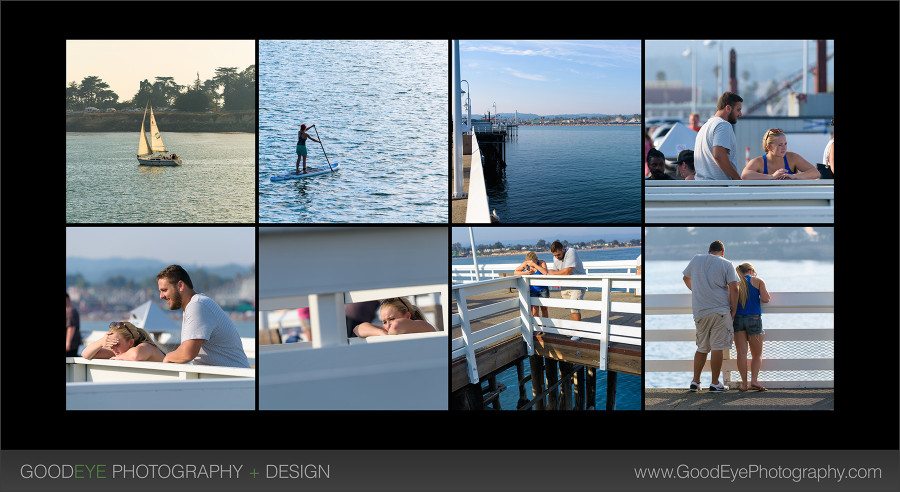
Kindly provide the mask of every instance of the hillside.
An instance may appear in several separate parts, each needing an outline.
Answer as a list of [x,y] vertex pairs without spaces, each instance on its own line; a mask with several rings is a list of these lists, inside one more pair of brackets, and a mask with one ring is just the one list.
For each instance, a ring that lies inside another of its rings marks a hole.
[[[155,113],[156,121],[162,132],[239,132],[256,133],[256,111],[243,111],[245,112],[201,113],[164,112]],[[118,113],[78,113],[66,114],[66,132],[139,132],[144,114],[140,112],[122,112]]]

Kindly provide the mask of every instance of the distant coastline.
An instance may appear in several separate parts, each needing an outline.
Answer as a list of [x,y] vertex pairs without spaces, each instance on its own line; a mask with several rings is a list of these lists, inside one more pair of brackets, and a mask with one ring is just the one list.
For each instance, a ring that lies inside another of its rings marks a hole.
[[[235,112],[199,113],[179,112],[154,112],[157,122],[164,133],[193,132],[208,132],[225,133],[229,132],[250,133],[256,133],[256,111],[237,111]],[[144,114],[142,110],[141,112],[93,113],[66,113],[66,132],[132,132],[139,133]]]
[[[513,256],[520,256],[525,254],[528,250],[519,250],[515,251],[509,251],[500,253],[478,254],[478,258],[490,257]],[[577,251],[597,251],[602,250],[625,249],[640,249],[640,246],[609,246],[611,247],[595,248],[586,248],[582,249],[576,248]],[[461,259],[470,258],[473,256],[470,254],[463,256],[452,256],[453,259]],[[546,253],[547,251],[536,252],[539,253]]]

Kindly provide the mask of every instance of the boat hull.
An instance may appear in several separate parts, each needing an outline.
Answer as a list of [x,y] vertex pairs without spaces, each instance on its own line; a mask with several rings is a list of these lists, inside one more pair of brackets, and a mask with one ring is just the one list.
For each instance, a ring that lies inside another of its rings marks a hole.
[[138,157],[139,165],[146,166],[175,166],[182,165],[182,160],[180,157],[173,160],[168,158],[156,157]]

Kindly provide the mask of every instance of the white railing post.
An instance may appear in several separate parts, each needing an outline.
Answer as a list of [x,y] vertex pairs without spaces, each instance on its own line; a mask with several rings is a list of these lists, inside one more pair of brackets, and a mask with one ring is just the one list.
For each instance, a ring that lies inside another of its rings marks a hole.
[[344,293],[333,293],[329,294],[309,294],[310,319],[313,348],[342,345],[347,345],[346,320],[344,305]]
[[601,315],[601,323],[603,331],[603,355],[600,370],[607,370],[609,342],[610,336],[610,317],[612,305],[611,294],[611,280],[607,277],[603,277],[601,284],[601,292],[603,304]]
[[521,332],[527,347],[527,352],[529,356],[534,355],[534,344],[533,337],[534,329],[532,321],[530,297],[530,280],[523,277],[518,277],[516,284],[519,300],[520,316],[522,321]]
[[462,335],[466,355],[468,374],[470,383],[475,384],[479,383],[479,379],[474,348],[474,340],[472,337],[465,294],[461,289],[454,289],[454,299],[457,303]]

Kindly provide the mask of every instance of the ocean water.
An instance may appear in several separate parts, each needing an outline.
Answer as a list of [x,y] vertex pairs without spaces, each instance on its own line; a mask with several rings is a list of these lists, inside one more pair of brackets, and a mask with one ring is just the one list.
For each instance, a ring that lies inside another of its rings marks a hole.
[[[616,391],[616,403],[615,410],[640,410],[642,405],[642,381],[641,377],[627,374],[619,373],[617,378]],[[497,382],[506,386],[506,390],[500,393],[501,410],[515,410],[519,398],[517,368],[513,367],[497,375]],[[596,390],[595,410],[605,410],[607,394],[607,371],[598,371],[596,373]],[[526,395],[527,399],[532,399],[532,392],[531,381],[525,384]],[[530,374],[530,365],[526,360],[524,367],[526,376]]]
[[[759,277],[763,279],[769,292],[825,292],[834,291],[834,263],[822,261],[792,261],[728,258],[733,264],[748,261],[753,264]],[[682,281],[683,270],[689,262],[689,258],[682,261],[646,261],[644,273],[645,291],[648,295],[690,293]],[[795,328],[834,328],[834,313],[787,313],[783,314],[762,314],[764,329]],[[645,344],[645,358],[649,360],[685,360],[692,359],[697,346],[692,342],[654,342]],[[645,316],[645,330],[684,329],[694,327],[692,314],[679,315],[661,315]],[[645,374],[646,388],[659,388],[686,387],[692,377],[691,373],[659,373],[649,372]],[[798,357],[833,357],[833,345],[828,343],[803,342]],[[765,359],[767,351],[773,346],[765,344],[763,354]]]
[[641,223],[642,208],[640,172],[641,152],[641,131],[639,126],[523,127],[518,128],[518,137],[507,141],[505,178],[498,183],[487,182],[489,205],[492,210],[496,209],[501,221],[507,223]]
[[[259,42],[259,216],[261,223],[312,223],[337,222],[446,223],[448,219],[448,45],[446,41],[283,40]],[[307,140],[307,166],[327,166],[327,162],[342,164],[339,172],[306,179],[270,182],[270,176],[295,171],[297,135],[301,124],[317,126],[308,133],[322,144]]]
[[136,158],[139,135],[139,127],[133,132],[66,132],[66,223],[253,223],[255,219],[255,174],[256,154],[255,135],[248,133],[174,133],[161,131],[168,150],[182,157],[184,165],[171,167],[139,166]]

